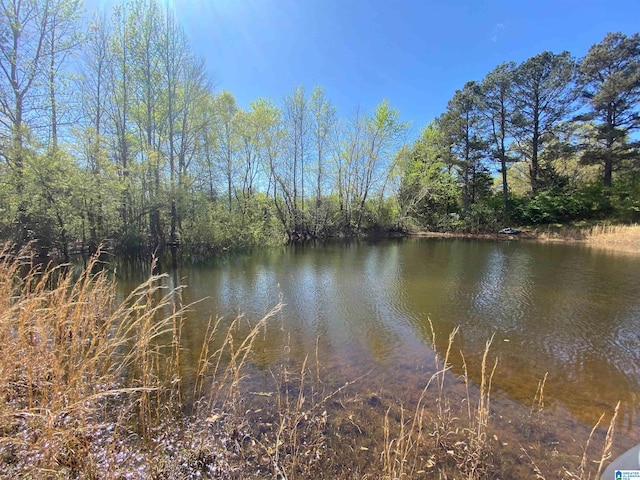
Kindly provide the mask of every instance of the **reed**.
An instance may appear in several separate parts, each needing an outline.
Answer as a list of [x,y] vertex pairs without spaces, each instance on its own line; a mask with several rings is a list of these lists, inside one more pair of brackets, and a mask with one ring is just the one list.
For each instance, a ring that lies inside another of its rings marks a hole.
[[544,389],[548,376],[548,372],[545,372],[543,379],[539,381],[536,391],[530,410],[530,415],[544,411]]
[[[242,320],[241,316],[235,318],[226,329],[222,325],[222,319],[218,318],[215,322],[210,319],[199,356],[194,384],[192,392],[193,398],[199,410],[209,411],[221,405],[231,406],[236,413],[240,413],[241,395],[240,385],[257,336],[269,320],[273,318],[281,309],[283,305],[281,301],[274,307],[259,321],[254,325],[250,325],[248,333],[244,334],[239,333]],[[212,352],[211,349],[218,337],[223,339],[219,347]]]
[[537,240],[546,241],[566,241],[583,243],[595,247],[614,251],[636,253],[640,252],[640,224],[623,225],[603,224],[589,227],[584,226],[555,226],[551,225],[535,229],[531,232]]
[[620,406],[620,401],[617,402],[613,415],[608,427],[600,457],[598,464],[598,468],[594,478],[599,478],[603,470],[605,463],[611,458],[611,454],[613,445],[613,440],[615,431],[615,427],[619,412]]
[[[454,341],[460,329],[456,328],[449,335],[444,357],[435,356],[436,371],[429,379],[421,393],[412,415],[408,417],[405,408],[401,405],[399,426],[393,434],[390,419],[390,408],[386,411],[384,419],[384,444],[381,456],[385,479],[412,478],[428,472],[446,476],[449,470],[470,479],[485,478],[491,468],[489,447],[487,438],[490,416],[491,385],[497,365],[496,359],[491,367],[488,359],[493,336],[486,344],[481,363],[481,379],[477,401],[472,400],[470,382],[464,355],[460,352],[463,366],[466,397],[460,404],[453,405],[448,397],[445,383],[451,369],[450,362]],[[432,387],[436,390],[431,397],[435,403],[435,410],[427,405],[428,393]],[[436,336],[433,326],[430,321],[434,353]]]
[[[406,411],[404,407],[400,407],[399,431],[392,438],[390,423],[390,407],[386,410],[384,418],[384,445],[380,456],[383,464],[384,479],[412,478],[416,475],[425,473],[427,469],[432,468],[435,464],[434,459],[436,455],[431,455],[428,460],[424,460],[424,450],[430,437],[434,434],[428,430],[428,409],[425,403],[425,398],[430,387],[434,382],[438,382],[447,370],[442,369],[433,374],[422,391],[411,418],[406,419]],[[437,434],[445,429],[439,427],[435,429]]]
[[320,378],[319,346],[316,341],[315,358],[312,365],[307,354],[298,368],[294,367],[288,335],[287,342],[283,350],[282,363],[275,369],[270,369],[270,375],[273,382],[273,389],[268,392],[259,392],[265,399],[273,420],[262,424],[271,427],[260,435],[251,435],[269,459],[271,472],[275,478],[286,480],[317,478],[322,475],[322,465],[335,460],[330,457],[340,453],[328,451],[327,432],[329,426],[328,403],[367,375],[346,382],[338,388],[327,390]]
[[[486,342],[481,362],[480,382],[477,402],[471,397],[469,384],[470,380],[466,361],[462,352],[461,352],[464,375],[463,380],[465,384],[468,425],[464,428],[465,440],[454,445],[460,447],[458,467],[464,472],[469,479],[484,478],[492,468],[491,459],[491,452],[488,440],[488,433],[491,410],[491,387],[498,362],[496,357],[491,368],[488,362],[489,352],[495,336],[493,336]],[[471,407],[475,402],[475,408]]]
[[631,252],[640,252],[640,224],[634,224],[632,225],[601,225],[592,227],[588,232],[586,236],[586,242],[590,245],[611,250]]
[[[589,451],[595,432],[601,424],[605,416],[604,412],[592,429],[586,441],[580,463],[574,470],[565,469],[565,473],[564,477],[568,480],[596,480],[600,478],[606,463],[610,458],[613,445],[613,439],[620,406],[620,402],[618,402],[614,410],[614,412],[608,427],[600,454],[595,460],[590,460]],[[598,467],[594,475],[589,466],[595,463]]]

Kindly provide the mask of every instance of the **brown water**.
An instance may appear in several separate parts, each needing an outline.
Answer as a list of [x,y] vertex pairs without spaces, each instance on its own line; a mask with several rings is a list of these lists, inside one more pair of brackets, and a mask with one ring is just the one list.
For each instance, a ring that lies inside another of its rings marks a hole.
[[[412,397],[424,386],[434,359],[429,318],[436,333],[436,350],[443,356],[448,334],[455,326],[461,326],[454,351],[464,351],[471,378],[478,379],[480,359],[487,339],[495,335],[491,352],[500,359],[492,388],[498,401],[530,406],[539,380],[548,372],[545,393],[545,408],[569,416],[572,424],[592,426],[603,412],[611,412],[617,401],[622,401],[619,434],[625,447],[638,441],[640,392],[640,256],[621,255],[569,245],[461,240],[406,239],[375,242],[354,242],[267,250],[247,255],[230,255],[207,266],[182,266],[171,272],[169,283],[187,285],[183,301],[196,302],[185,321],[184,336],[193,349],[194,363],[210,316],[230,318],[242,312],[249,321],[255,321],[282,299],[285,305],[270,331],[258,342],[256,363],[265,369],[279,360],[286,343],[295,357],[315,352],[317,341],[321,363],[337,383],[371,371],[364,388],[387,390],[398,397]],[[136,274],[120,279],[122,293],[143,278]],[[458,354],[452,357],[454,373],[462,374],[462,361]]]

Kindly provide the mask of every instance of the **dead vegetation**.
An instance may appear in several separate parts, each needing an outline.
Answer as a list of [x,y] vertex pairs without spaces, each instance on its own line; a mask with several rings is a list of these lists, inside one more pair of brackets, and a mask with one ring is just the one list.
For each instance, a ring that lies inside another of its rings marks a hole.
[[589,232],[585,241],[590,245],[612,250],[637,253],[640,252],[640,225],[636,224],[632,225],[605,225],[592,227]]
[[550,225],[525,232],[527,238],[531,238],[541,241],[563,241],[583,243],[590,246],[611,251],[634,253],[640,253],[640,225],[636,224],[626,225],[616,225],[602,224],[604,225],[586,226],[578,226]]

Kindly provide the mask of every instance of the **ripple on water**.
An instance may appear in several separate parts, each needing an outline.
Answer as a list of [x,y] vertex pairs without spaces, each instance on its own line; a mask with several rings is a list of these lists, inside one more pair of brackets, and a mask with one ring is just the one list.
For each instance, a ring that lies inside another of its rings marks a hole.
[[493,386],[505,395],[529,405],[539,380],[549,371],[545,395],[547,403],[562,406],[573,415],[586,421],[614,406],[618,398],[626,399],[632,413],[637,413],[640,370],[640,259],[622,259],[568,246],[458,241],[416,241],[339,245],[247,257],[206,268],[183,268],[178,276],[186,278],[185,299],[192,301],[210,297],[194,306],[184,327],[195,339],[212,313],[242,312],[257,318],[277,302],[281,293],[286,307],[275,323],[277,332],[264,341],[265,362],[272,361],[288,340],[295,351],[313,350],[320,335],[323,353],[337,372],[357,363],[358,369],[380,368],[393,375],[394,359],[417,362],[431,351],[430,317],[439,339],[436,350],[441,357],[446,350],[446,337],[456,325],[462,327],[455,348],[457,374],[461,369],[458,351],[463,350],[471,368],[479,364],[486,341],[494,332],[497,336],[491,351],[501,359]]

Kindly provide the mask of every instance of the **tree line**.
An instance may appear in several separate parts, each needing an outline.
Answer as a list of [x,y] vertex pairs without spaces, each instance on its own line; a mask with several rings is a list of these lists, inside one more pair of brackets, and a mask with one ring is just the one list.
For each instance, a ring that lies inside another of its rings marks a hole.
[[0,235],[20,243],[36,240],[44,248],[54,248],[66,256],[75,244],[93,249],[107,240],[127,252],[183,247],[199,251],[318,237],[361,230],[382,216],[387,203],[393,157],[408,126],[385,100],[372,112],[356,112],[350,119],[340,118],[320,87],[309,93],[301,86],[277,103],[258,98],[246,110],[239,107],[230,91],[215,93],[202,60],[195,55],[172,10],[157,0],[134,0],[121,3],[110,13],[95,13],[87,29],[82,21],[80,0],[1,0],[2,25],[0,69],[1,135]]
[[584,58],[576,59],[568,52],[542,52],[517,65],[513,61],[498,65],[480,81],[471,81],[455,92],[444,113],[422,131],[421,137],[404,154],[404,174],[400,193],[401,221],[440,228],[489,229],[508,222],[530,224],[598,218],[637,221],[640,217],[640,158],[637,131],[640,126],[640,36],[609,33],[601,42],[592,46]]
[[[172,10],[159,0],[127,0],[108,12],[96,12],[87,25],[80,0],[0,0],[0,238],[20,244],[33,241],[43,250],[53,249],[66,258],[76,249],[94,250],[105,241],[125,253],[170,250],[206,255],[224,249],[342,235],[389,228],[483,229],[503,221],[530,218],[539,199],[581,195],[597,201],[593,211],[631,216],[639,197],[635,181],[638,169],[637,144],[632,134],[638,128],[638,35],[610,34],[579,62],[567,54],[544,53],[516,66],[508,62],[498,67],[481,82],[468,82],[450,101],[446,112],[425,128],[413,145],[407,142],[408,125],[385,99],[369,112],[359,110],[343,118],[321,88],[298,87],[278,102],[262,98],[241,109],[230,91],[217,92]],[[599,164],[604,171],[599,190],[587,164]],[[501,172],[501,194],[492,183],[495,172]]]

